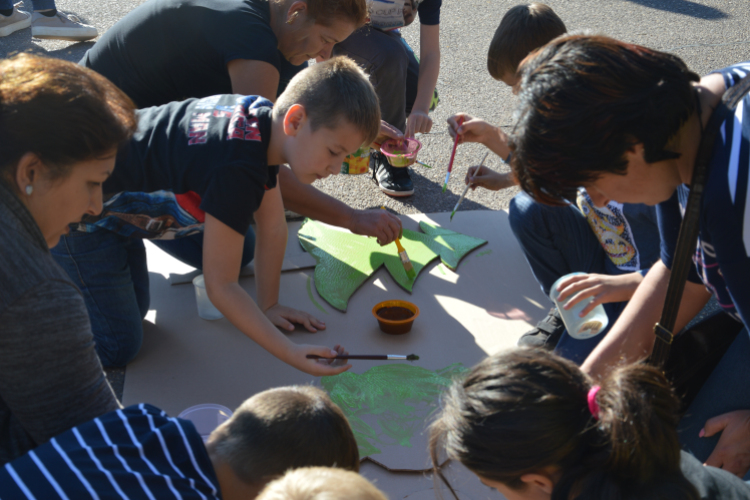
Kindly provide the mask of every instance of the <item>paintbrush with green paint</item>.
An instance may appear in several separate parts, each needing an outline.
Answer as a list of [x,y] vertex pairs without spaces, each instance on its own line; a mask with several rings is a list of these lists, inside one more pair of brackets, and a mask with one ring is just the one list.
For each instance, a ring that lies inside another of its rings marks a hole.
[[[406,251],[403,247],[400,241],[400,236],[395,239],[395,243],[397,247],[399,256],[402,262],[403,266],[408,278],[413,281],[416,277],[416,273]],[[381,209],[385,210],[385,206],[381,206]]]
[[325,357],[317,355],[310,354],[306,355],[306,359],[338,359],[361,360],[405,360],[412,361],[419,360],[419,356],[414,354],[404,355],[385,354],[381,355],[358,355],[354,354],[340,355],[333,357]]
[[416,277],[416,273],[410,260],[405,250],[400,242],[400,238],[397,238],[395,241],[399,254],[399,256],[402,262],[403,266],[408,278],[413,281]]
[[[452,219],[459,206],[462,202],[472,184],[468,183],[456,204],[450,216],[450,222],[452,222]],[[481,168],[489,153],[487,152],[480,163],[479,168]]]

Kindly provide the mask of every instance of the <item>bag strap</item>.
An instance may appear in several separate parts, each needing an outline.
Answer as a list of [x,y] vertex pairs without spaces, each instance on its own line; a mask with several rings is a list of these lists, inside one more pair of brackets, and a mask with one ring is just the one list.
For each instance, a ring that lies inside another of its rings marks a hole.
[[688,273],[696,247],[699,230],[699,217],[705,183],[707,178],[715,140],[721,124],[733,114],[733,110],[750,89],[750,77],[746,77],[723,93],[721,102],[713,112],[703,133],[697,154],[686,209],[680,228],[664,306],[660,321],[653,327],[656,340],[649,361],[653,366],[663,367],[668,355],[670,347],[675,336],[672,331],[676,321]]

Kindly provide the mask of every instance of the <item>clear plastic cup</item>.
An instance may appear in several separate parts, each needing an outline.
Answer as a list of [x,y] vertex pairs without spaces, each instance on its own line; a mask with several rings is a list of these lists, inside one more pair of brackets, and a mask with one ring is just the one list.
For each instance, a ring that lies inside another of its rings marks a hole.
[[212,432],[220,425],[231,417],[233,412],[224,406],[216,404],[200,404],[186,409],[179,414],[178,418],[189,420],[192,422],[205,443]]
[[224,317],[222,313],[212,304],[208,296],[205,286],[204,277],[202,274],[193,279],[194,288],[195,289],[198,313],[201,318],[207,320],[216,320]]
[[572,276],[585,274],[586,273],[576,272],[564,276],[558,279],[552,286],[550,292],[550,297],[556,305],[568,333],[572,337],[578,339],[586,339],[597,335],[607,327],[608,323],[608,317],[602,305],[598,305],[584,317],[579,317],[580,312],[591,302],[588,300],[583,300],[570,309],[564,309],[562,303],[558,302],[557,298],[559,295],[557,288],[561,282]]

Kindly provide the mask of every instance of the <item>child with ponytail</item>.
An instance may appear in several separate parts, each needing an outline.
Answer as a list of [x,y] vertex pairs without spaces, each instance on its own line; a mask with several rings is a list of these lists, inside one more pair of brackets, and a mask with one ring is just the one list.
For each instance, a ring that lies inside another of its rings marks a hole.
[[473,368],[465,379],[454,384],[446,395],[442,411],[430,429],[430,450],[436,473],[452,489],[439,470],[442,455],[459,461],[478,476],[484,484],[496,489],[509,500],[698,500],[750,499],[750,487],[728,472],[703,465],[690,455],[681,451],[676,430],[678,402],[667,381],[658,370],[643,364],[624,366],[614,372],[598,386],[573,363],[549,352],[533,349],[517,349],[488,357]]

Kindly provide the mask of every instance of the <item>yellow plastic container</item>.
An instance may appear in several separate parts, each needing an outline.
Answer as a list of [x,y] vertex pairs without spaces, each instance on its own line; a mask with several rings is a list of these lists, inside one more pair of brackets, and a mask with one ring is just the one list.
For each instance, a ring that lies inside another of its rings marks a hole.
[[352,154],[347,156],[342,164],[341,171],[342,174],[348,174],[355,175],[367,173],[369,169],[370,159],[370,151],[369,147],[362,147]]

